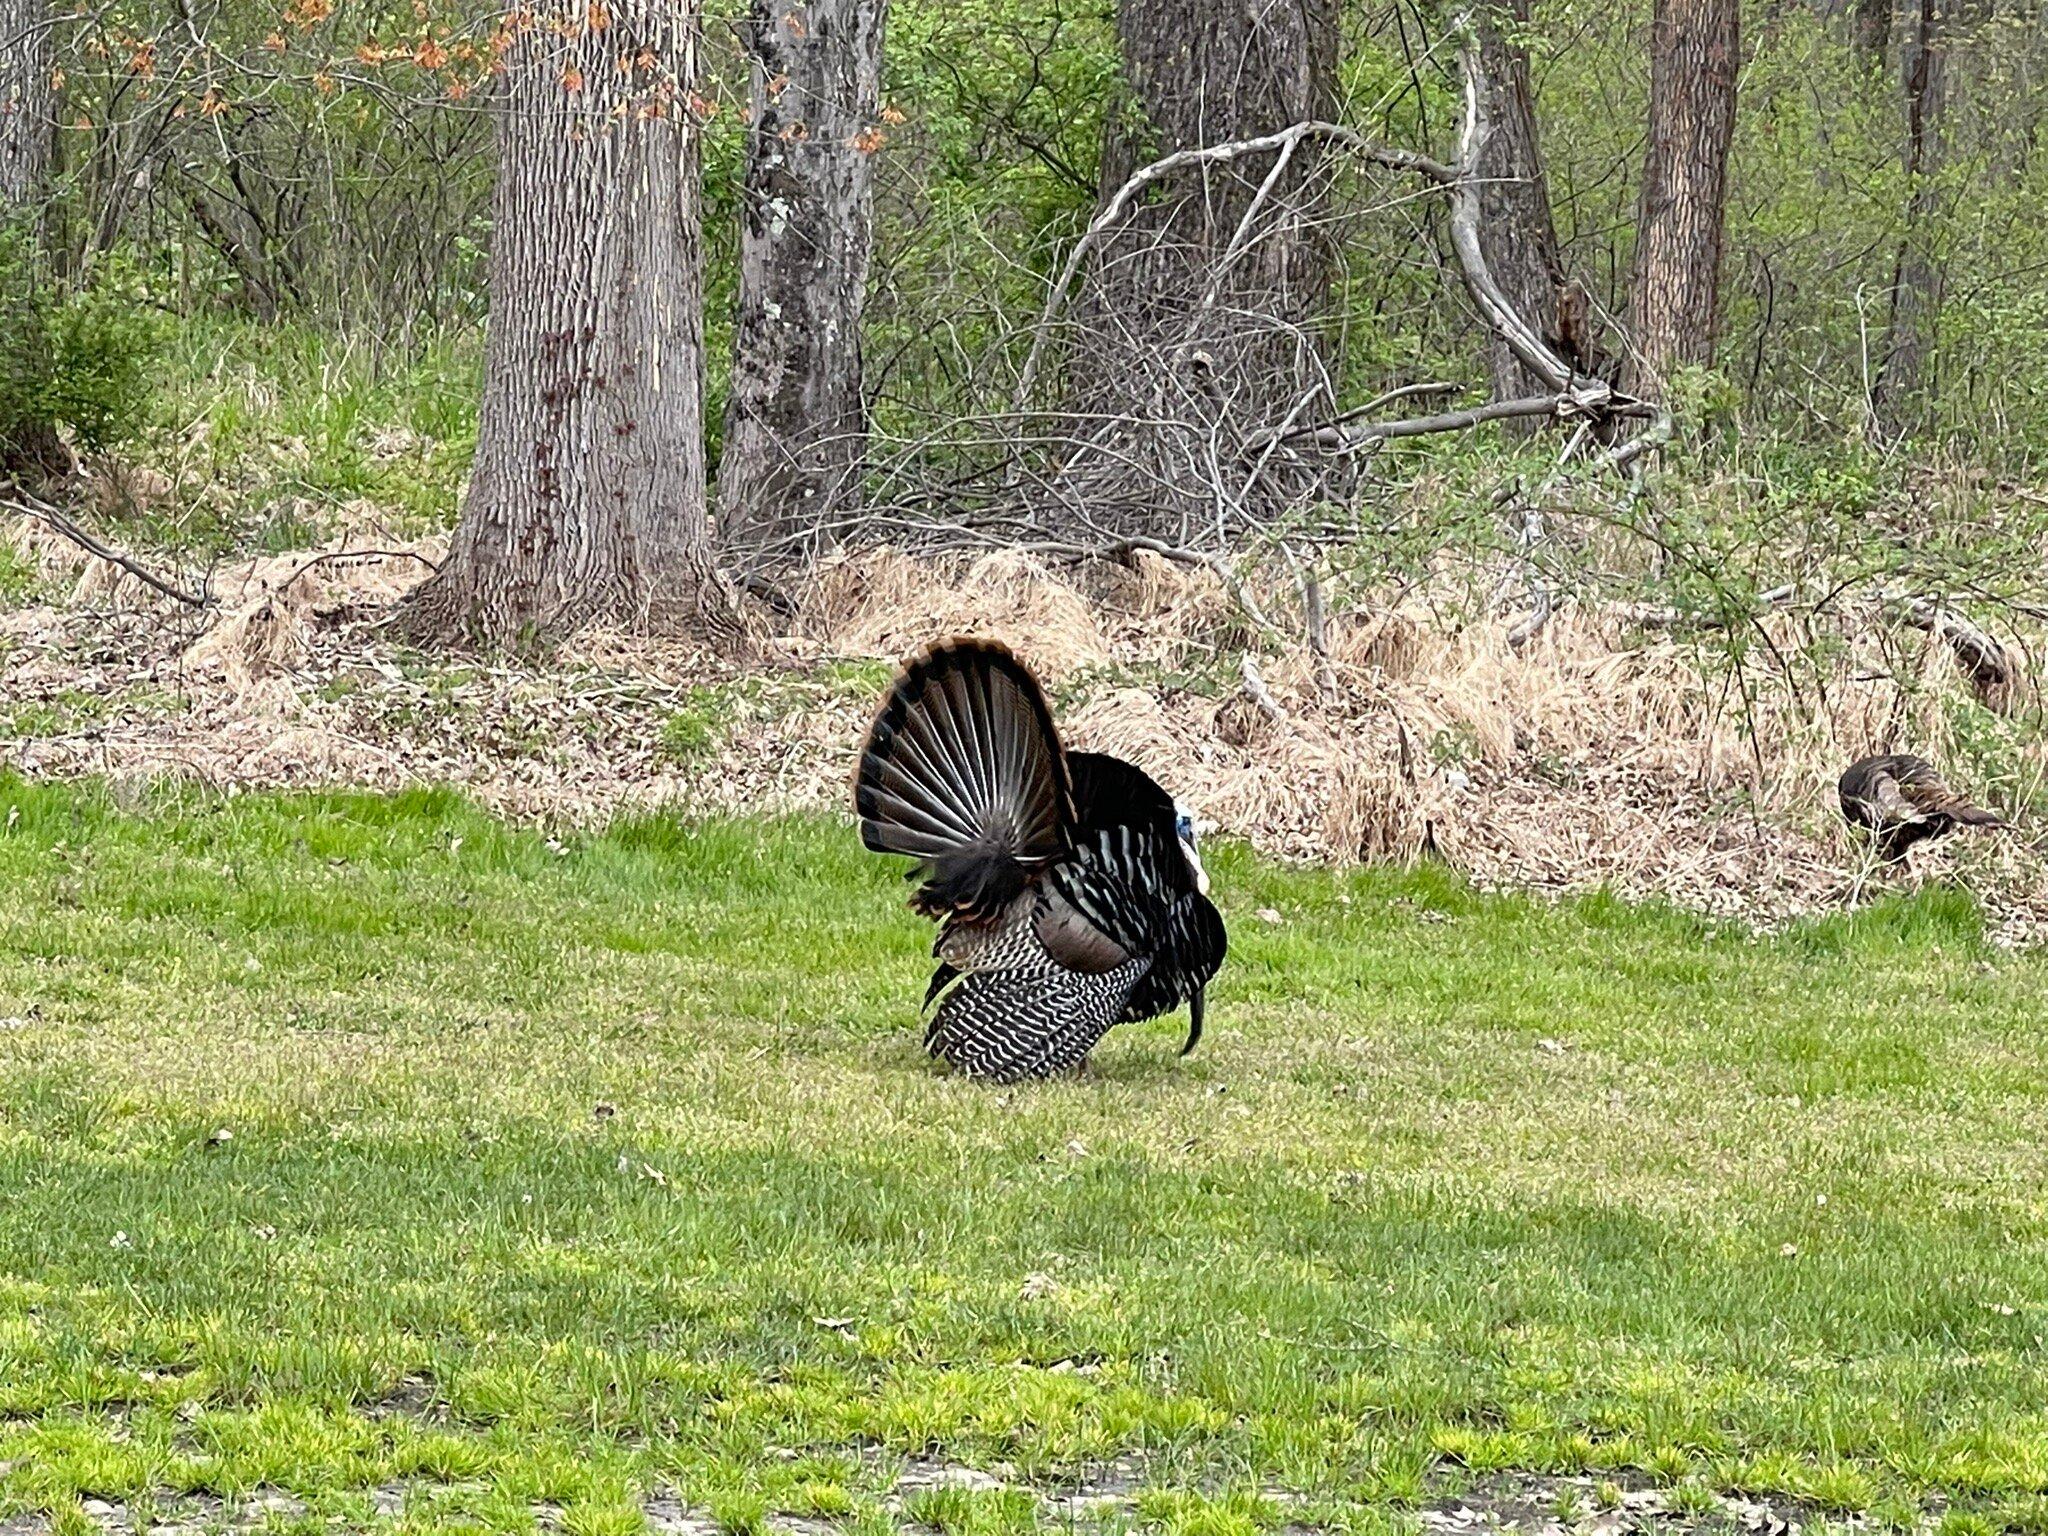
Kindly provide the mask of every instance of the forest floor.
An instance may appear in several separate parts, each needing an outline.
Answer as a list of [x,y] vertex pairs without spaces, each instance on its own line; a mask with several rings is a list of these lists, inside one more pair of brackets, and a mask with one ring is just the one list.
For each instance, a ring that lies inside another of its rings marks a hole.
[[1181,1061],[1177,1022],[1116,1032],[1081,1079],[1000,1091],[944,1077],[921,1059],[915,1016],[929,942],[891,871],[828,818],[618,821],[598,831],[515,825],[447,793],[247,793],[0,779],[0,1530],[445,1530],[1003,1536],[1063,1526],[1193,1536],[1508,1528],[1550,1536],[1864,1526],[1975,1535],[2048,1526],[2048,1425],[2040,1405],[2048,1299],[2047,957],[1992,947],[1968,898],[1936,888],[1766,934],[1659,905],[1480,893],[1438,866],[1314,871],[1219,847],[1212,868],[1234,942],[1200,1051]]
[[[1798,676],[1732,655],[1722,640],[1566,604],[1526,650],[1509,644],[1510,620],[1437,612],[1414,593],[1344,593],[1322,658],[1259,633],[1215,576],[1158,562],[1057,569],[1013,552],[929,562],[881,549],[829,564],[756,655],[741,663],[645,636],[593,632],[542,660],[424,654],[395,640],[389,620],[442,546],[342,528],[318,546],[226,564],[210,574],[211,610],[184,609],[35,524],[23,523],[1,542],[0,764],[39,776],[106,776],[126,793],[166,776],[220,788],[456,786],[497,811],[552,829],[593,826],[623,812],[770,813],[843,807],[859,735],[898,658],[942,635],[971,632],[1011,641],[1047,679],[1069,740],[1133,757],[1218,828],[1272,857],[1326,863],[1438,860],[1483,888],[1618,892],[1772,926],[1901,887],[1960,882],[1979,897],[2002,943],[2048,933],[2048,862],[2028,811],[2048,805],[2048,751],[2032,690],[2002,714],[1979,705],[1942,647],[1851,614],[1844,635],[1782,637]],[[1833,781],[1849,760],[1875,749],[1929,754],[1968,792],[2016,817],[2020,831],[1922,849],[1905,872],[1873,872],[1840,823]]]

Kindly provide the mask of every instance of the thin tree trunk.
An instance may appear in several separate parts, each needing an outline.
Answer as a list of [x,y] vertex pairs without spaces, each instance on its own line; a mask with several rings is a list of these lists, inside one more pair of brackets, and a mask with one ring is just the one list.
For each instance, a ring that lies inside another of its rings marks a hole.
[[1942,151],[1942,115],[1945,98],[1946,50],[1939,0],[1919,0],[1911,31],[1901,40],[1907,130],[1902,163],[1908,190],[1901,244],[1894,271],[1885,362],[1874,389],[1874,405],[1880,426],[1887,434],[1902,435],[1924,424],[1926,415],[1926,367],[1942,299],[1943,275],[1930,250],[1937,210],[1936,179]]
[[751,59],[751,103],[739,289],[732,376],[718,476],[719,533],[728,548],[783,546],[829,529],[856,499],[866,437],[859,334],[872,241],[872,208],[885,0],[754,0],[741,32]]
[[692,0],[611,0],[611,6],[547,0],[513,41],[501,117],[489,282],[491,303],[476,458],[446,565],[414,598],[409,616],[414,632],[434,638],[501,644],[555,639],[597,619],[639,624],[686,618],[711,584],[702,429],[701,261],[698,226],[699,130],[692,111],[699,19]]
[[[1484,116],[1490,128],[1474,169],[1479,179],[1480,245],[1490,272],[1513,308],[1533,329],[1555,341],[1565,328],[1564,280],[1538,133],[1528,51],[1521,38],[1529,21],[1529,0],[1505,0],[1504,4],[1481,6],[1474,16]],[[1550,384],[1527,369],[1498,335],[1489,332],[1487,359],[1494,400],[1523,398],[1548,391]],[[1541,424],[1529,418],[1510,429],[1528,434]]]
[[1729,150],[1734,128],[1740,45],[1738,0],[1655,0],[1650,42],[1652,54],[1648,143],[1640,193],[1636,251],[1628,313],[1634,355],[1630,385],[1638,394],[1657,395],[1676,368],[1712,364],[1716,338]]
[[38,203],[44,195],[52,145],[52,89],[49,24],[43,0],[0,0],[0,212],[15,216]]

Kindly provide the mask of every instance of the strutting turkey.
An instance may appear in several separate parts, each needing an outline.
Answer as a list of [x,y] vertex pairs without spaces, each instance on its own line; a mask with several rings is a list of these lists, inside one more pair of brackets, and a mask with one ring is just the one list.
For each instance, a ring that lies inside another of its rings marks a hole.
[[937,1002],[925,1039],[928,1051],[964,1073],[1001,1082],[1046,1076],[1076,1068],[1110,1027],[1189,1007],[1186,1055],[1202,1032],[1205,987],[1224,959],[1227,938],[1196,851],[1191,821],[1150,776],[1112,755],[1065,751],[1036,678],[1008,648],[981,640],[953,640],[909,660],[888,694],[868,733],[856,775],[855,800],[865,847],[919,860],[913,908],[941,923],[926,1008]]
[[2010,824],[1995,813],[1975,806],[1949,788],[1931,763],[1915,755],[1871,755],[1849,766],[1838,784],[1842,813],[1850,824],[1870,834],[1881,857],[1888,863],[1898,863],[1915,844],[1944,835],[1959,825],[1999,828]]

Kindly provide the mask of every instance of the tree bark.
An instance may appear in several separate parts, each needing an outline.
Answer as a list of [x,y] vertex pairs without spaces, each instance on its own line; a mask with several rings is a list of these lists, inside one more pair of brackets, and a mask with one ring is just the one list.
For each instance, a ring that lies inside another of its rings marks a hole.
[[1859,51],[1868,62],[1881,63],[1889,48],[1892,24],[1892,0],[1855,0],[1853,15],[1855,40]]
[[748,132],[739,293],[731,383],[718,476],[719,533],[727,548],[800,550],[797,546],[831,527],[856,499],[865,443],[860,332],[872,240],[873,159],[882,139],[878,123],[885,0],[754,0],[741,32],[751,60],[752,121]]
[[1651,29],[1652,60],[1648,141],[1640,195],[1629,313],[1633,357],[1630,377],[1632,393],[1655,397],[1676,368],[1712,364],[1715,349],[1729,150],[1734,127],[1740,46],[1738,0],[1656,0]]
[[[1529,57],[1521,38],[1529,19],[1529,0],[1505,0],[1502,4],[1481,6],[1474,16],[1483,114],[1489,129],[1473,170],[1479,180],[1480,244],[1487,266],[1504,296],[1532,329],[1558,343],[1571,317],[1539,141]],[[1494,400],[1512,400],[1550,391],[1550,382],[1529,371],[1500,336],[1489,331],[1487,361]],[[1580,371],[1592,372],[1574,345],[1559,348]],[[1514,430],[1537,431],[1539,422],[1524,418]]]
[[544,0],[510,43],[488,280],[491,305],[474,469],[447,562],[410,603],[409,625],[423,637],[498,645],[551,641],[599,618],[631,624],[685,622],[712,585],[702,429],[701,251],[698,228],[699,128],[693,112],[699,17],[692,0]]
[[[0,0],[0,226],[23,243],[12,246],[11,257],[33,264],[29,273],[10,274],[10,287],[19,284],[21,300],[34,303],[35,285],[45,278],[44,213],[53,144],[54,98],[50,52],[50,16],[42,0]],[[18,480],[38,485],[61,478],[72,470],[75,460],[53,425],[44,420],[0,422],[0,483]],[[15,318],[0,311],[0,323],[15,323]]]
[[[1122,112],[1111,115],[1100,179],[1105,200],[1142,164],[1180,150],[1267,134],[1298,122],[1334,116],[1338,20],[1335,0],[1279,0],[1255,5],[1232,0],[1118,0],[1116,19],[1130,94]],[[1099,258],[1109,295],[1131,307],[1124,323],[1171,331],[1229,298],[1254,298],[1273,321],[1311,324],[1325,312],[1333,268],[1330,251],[1318,228],[1323,210],[1316,154],[1306,144],[1262,201],[1269,232],[1257,240],[1238,241],[1238,230],[1273,167],[1263,160],[1206,165],[1164,183]],[[1219,276],[1226,291],[1205,306],[1203,301]]]
[[52,145],[52,88],[49,23],[43,0],[0,0],[0,211],[14,217],[37,204],[43,196]]
[[[1265,152],[1190,164],[1159,179],[1096,246],[1068,339],[1066,400],[1084,444],[1068,456],[1060,476],[1067,496],[1119,530],[1186,538],[1198,518],[1218,526],[1237,513],[1238,448],[1281,424],[1308,390],[1328,394],[1326,323],[1334,268],[1323,143],[1306,137]],[[1251,139],[1334,114],[1338,24],[1337,0],[1118,0],[1116,14],[1127,88],[1109,115],[1100,173],[1104,207],[1138,169],[1174,153]]]
[[1943,275],[1930,249],[1938,207],[1935,180],[1942,153],[1942,116],[1945,99],[1946,49],[1940,0],[1919,0],[1909,31],[1901,40],[1907,130],[1902,155],[1908,197],[1892,286],[1885,361],[1875,385],[1873,403],[1881,430],[1901,436],[1926,423],[1926,367],[1943,295]]

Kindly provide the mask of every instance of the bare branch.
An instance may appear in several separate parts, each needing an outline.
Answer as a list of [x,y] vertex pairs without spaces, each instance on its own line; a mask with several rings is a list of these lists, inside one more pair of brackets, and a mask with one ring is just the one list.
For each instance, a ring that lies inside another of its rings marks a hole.
[[1314,136],[1327,137],[1354,153],[1391,169],[1417,173],[1438,184],[1448,186],[1457,181],[1459,172],[1425,155],[1375,144],[1347,127],[1322,121],[1304,121],[1267,135],[1174,152],[1138,169],[1118,188],[1075,244],[1048,294],[1013,395],[1013,409],[1023,411],[1036,382],[1048,336],[1085,259],[1099,238],[1121,220],[1137,195],[1148,186],[1188,166],[1229,160],[1276,150],[1290,157],[1302,140]]
[[214,600],[210,595],[192,593],[159,576],[130,556],[105,544],[82,529],[54,508],[25,493],[17,492],[23,499],[0,499],[0,507],[37,519],[87,552],[124,570],[161,594],[189,606],[202,609],[213,606]]
[[1981,701],[1991,708],[2002,710],[2009,704],[2016,673],[2002,645],[1961,615],[1924,596],[1912,596],[1902,604],[1907,624],[1948,645]]

